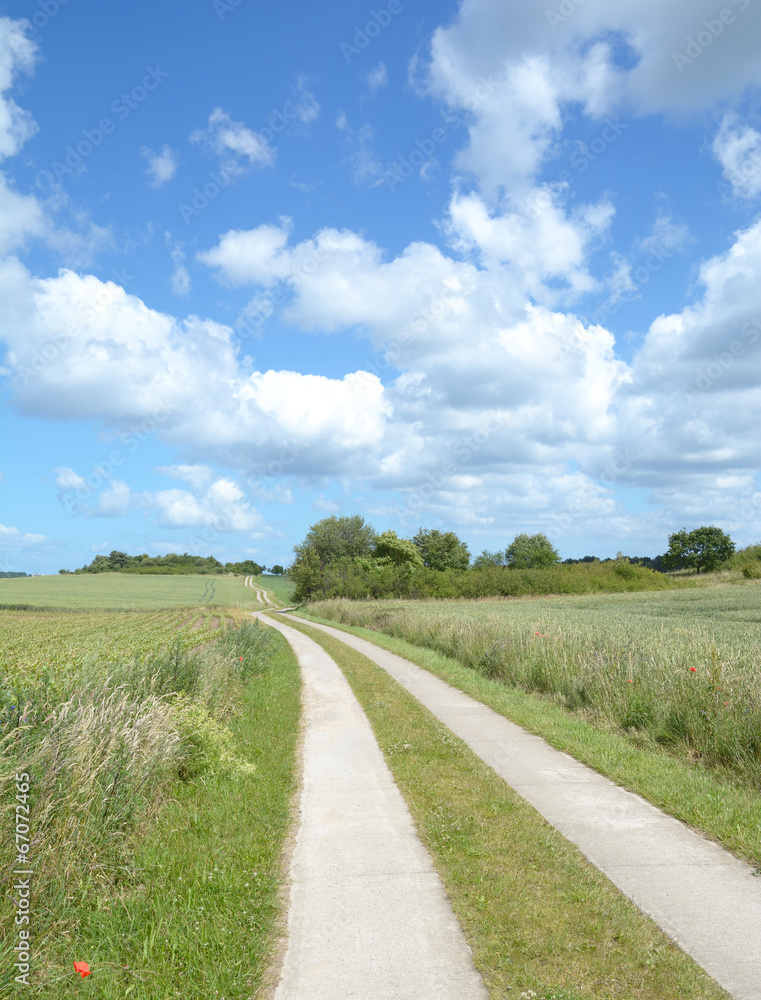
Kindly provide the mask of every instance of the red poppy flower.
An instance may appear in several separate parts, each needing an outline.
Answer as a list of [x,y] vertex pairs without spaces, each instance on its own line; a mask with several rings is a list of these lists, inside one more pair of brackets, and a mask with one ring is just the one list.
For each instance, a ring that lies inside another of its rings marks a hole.
[[75,972],[80,974],[83,978],[91,974],[91,971],[88,964],[85,962],[74,962],[74,968]]
[[243,659],[243,656],[241,656],[239,657],[240,661],[243,661],[244,657]]
[[627,683],[632,683],[633,681],[631,679],[627,679]]
[[691,667],[689,668],[690,672],[696,672],[696,668],[695,667]]
[[538,632],[535,632],[535,635],[542,637],[548,637],[548,636]]

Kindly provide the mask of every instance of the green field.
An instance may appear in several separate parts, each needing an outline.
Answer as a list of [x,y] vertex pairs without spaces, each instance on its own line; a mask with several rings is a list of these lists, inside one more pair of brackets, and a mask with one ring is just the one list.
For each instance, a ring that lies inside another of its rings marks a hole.
[[274,598],[275,602],[283,606],[292,602],[293,597],[294,585],[284,576],[263,575],[259,577],[254,578],[254,584],[259,587],[265,589]]
[[618,728],[656,746],[667,747],[709,765],[719,766],[761,785],[761,584],[748,583],[669,592],[488,601],[325,601],[308,607],[315,615],[350,625],[373,629],[440,652],[483,674],[507,685],[542,694],[598,724]]
[[[260,607],[252,590],[244,586],[244,577],[197,575],[142,576],[134,574],[105,573],[33,577],[0,580],[0,606],[19,605],[50,608],[146,610],[182,607],[205,606],[235,607],[255,609]],[[265,577],[256,579],[269,588],[272,580],[279,581],[284,578]]]

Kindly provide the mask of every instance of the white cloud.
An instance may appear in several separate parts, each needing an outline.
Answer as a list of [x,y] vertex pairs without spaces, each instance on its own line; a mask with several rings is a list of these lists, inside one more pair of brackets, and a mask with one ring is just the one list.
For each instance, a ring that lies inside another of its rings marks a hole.
[[124,481],[113,479],[108,488],[99,494],[95,505],[88,513],[88,517],[117,517],[127,515],[132,500],[130,488]]
[[208,486],[213,478],[214,472],[209,466],[203,465],[186,465],[180,464],[177,465],[158,467],[154,470],[158,473],[187,482],[196,490],[201,490]]
[[689,229],[686,224],[675,221],[671,215],[663,210],[659,210],[649,235],[637,242],[637,247],[645,253],[676,252],[682,250],[690,238]]
[[151,186],[158,188],[170,181],[176,173],[178,165],[177,156],[166,143],[158,153],[146,146],[141,147],[141,154],[148,160],[148,166],[146,172],[150,178]]
[[[756,429],[761,425],[761,317],[757,292],[761,281],[761,221],[738,234],[732,248],[704,263],[699,272],[704,291],[699,301],[677,313],[659,316],[652,324],[632,364],[632,382],[619,401],[621,442],[642,454],[627,479],[655,490],[660,503],[667,490],[673,490],[676,504],[681,494],[699,497],[705,490],[724,497],[725,511],[737,510],[742,498],[735,492],[738,477],[749,476],[758,469],[758,445]],[[749,481],[744,489],[747,497],[754,493]]]
[[0,524],[0,547],[13,550],[38,546],[48,541],[45,535],[34,533],[22,533],[15,527]]
[[57,474],[55,482],[57,486],[64,490],[75,489],[81,489],[86,487],[86,480],[69,467],[58,467],[54,470]]
[[612,205],[604,201],[596,205],[585,205],[570,219],[564,214],[557,192],[546,186],[521,200],[515,199],[516,210],[493,216],[483,201],[477,194],[453,197],[450,207],[450,231],[460,248],[475,248],[484,261],[511,265],[514,272],[521,275],[525,289],[534,297],[546,300],[549,294],[544,282],[562,280],[573,293],[591,291],[596,285],[586,267],[589,246],[610,227],[614,212]]
[[[433,35],[426,84],[429,91],[469,117],[469,141],[456,160],[460,168],[473,173],[488,196],[534,179],[543,162],[552,155],[563,128],[563,109],[570,105],[580,106],[584,114],[596,120],[625,108],[628,114],[687,113],[718,107],[722,101],[739,98],[747,89],[761,84],[761,73],[756,42],[761,30],[761,7],[746,0],[726,5],[733,23],[721,24],[715,0],[694,0],[689,4],[664,4],[658,0],[619,0],[614,4],[597,3],[506,6],[502,0],[463,0],[451,24],[438,28]],[[484,80],[494,88],[491,95],[484,94]]]
[[249,231],[231,230],[222,237],[217,247],[197,254],[198,259],[212,268],[217,268],[227,281],[237,285],[255,283],[266,285],[287,276],[291,268],[290,261],[281,252],[286,246],[291,225],[286,218],[279,227],[265,224]]
[[168,442],[200,456],[239,466],[270,461],[290,440],[311,448],[309,461],[329,474],[352,467],[372,467],[374,450],[382,438],[388,407],[378,378],[357,373],[337,380],[287,371],[252,372],[239,366],[230,328],[193,316],[181,321],[151,309],[120,286],[64,270],[57,278],[35,279],[18,260],[0,261],[0,322],[8,349],[4,364],[11,370],[9,382],[17,411],[50,419],[96,419],[126,435],[146,425]]
[[386,86],[388,81],[388,77],[387,68],[384,62],[380,62],[379,64],[367,73],[366,78],[369,90],[374,93]]
[[46,232],[46,222],[43,210],[36,198],[18,193],[4,175],[0,172],[0,218],[2,222],[0,229],[0,255],[4,255],[24,246],[29,237],[41,237]]
[[145,508],[155,511],[161,526],[178,528],[197,527],[208,527],[221,532],[247,533],[256,537],[266,532],[266,524],[257,510],[247,501],[241,488],[230,479],[220,478],[211,484],[204,493],[192,493],[178,488],[142,494],[142,503]]
[[731,185],[733,193],[737,196],[748,199],[757,197],[761,192],[761,133],[749,126],[740,127],[735,116],[726,115],[714,140],[713,151],[722,166],[724,176]]
[[37,130],[37,126],[32,117],[28,112],[19,108],[7,92],[12,86],[15,78],[20,71],[31,72],[37,58],[37,48],[34,42],[26,36],[26,31],[29,26],[25,20],[12,20],[4,15],[0,20],[0,160],[15,155],[23,145]]
[[[209,117],[207,129],[195,129],[189,136],[190,141],[198,144],[220,157],[222,167],[234,176],[244,173],[246,168],[258,164],[269,166],[275,163],[276,152],[265,136],[249,129],[243,123],[233,121],[228,113],[217,106]],[[243,166],[237,157],[242,157],[247,163]]]

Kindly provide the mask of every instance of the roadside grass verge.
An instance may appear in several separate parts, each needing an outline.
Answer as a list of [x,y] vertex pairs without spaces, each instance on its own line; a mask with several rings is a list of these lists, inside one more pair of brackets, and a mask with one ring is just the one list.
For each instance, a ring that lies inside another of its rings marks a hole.
[[[83,670],[72,685],[67,701],[46,713],[47,705],[28,705],[31,728],[7,731],[3,741],[1,784],[3,827],[12,831],[13,772],[29,772],[32,877],[30,994],[58,1000],[81,990],[96,998],[251,997],[260,984],[273,947],[275,922],[280,909],[281,857],[296,782],[295,749],[300,717],[300,682],[296,660],[280,634],[250,621],[243,629],[226,631],[217,641],[192,654],[178,645],[146,659],[124,662],[106,678]],[[10,950],[17,941],[5,920],[0,991],[15,988]],[[10,846],[0,869],[5,907],[13,907]],[[93,973],[84,980],[74,974],[73,961],[87,961]]]
[[502,681],[487,677],[442,654],[372,630],[349,626],[302,611],[298,616],[359,636],[416,664],[585,764],[731,850],[739,857],[761,870],[761,800],[755,785],[731,773],[706,768],[691,758],[668,753],[639,732],[621,733],[615,728],[604,728],[583,718],[545,696],[506,686]]
[[410,809],[422,842],[430,852],[493,1000],[525,996],[563,1000],[662,1000],[724,998],[728,995],[532,808],[383,670],[336,639],[303,625],[289,622],[319,643],[339,664],[370,721],[394,777]]

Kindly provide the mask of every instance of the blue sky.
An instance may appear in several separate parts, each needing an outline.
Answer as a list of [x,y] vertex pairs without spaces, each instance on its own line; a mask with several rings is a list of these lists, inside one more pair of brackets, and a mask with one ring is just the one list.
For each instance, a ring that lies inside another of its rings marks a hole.
[[83,565],[98,552],[191,552],[285,564],[311,523],[331,513],[361,513],[377,527],[411,535],[421,526],[455,530],[475,552],[505,547],[518,532],[545,531],[565,556],[662,553],[672,530],[714,522],[744,545],[760,540],[761,118],[759,111],[761,8],[747,0],[666,5],[650,0],[532,2],[392,0],[384,5],[198,1],[171,13],[146,2],[104,5],[88,0],[7,2],[0,17],[0,323],[3,418],[1,568],[45,573]]

